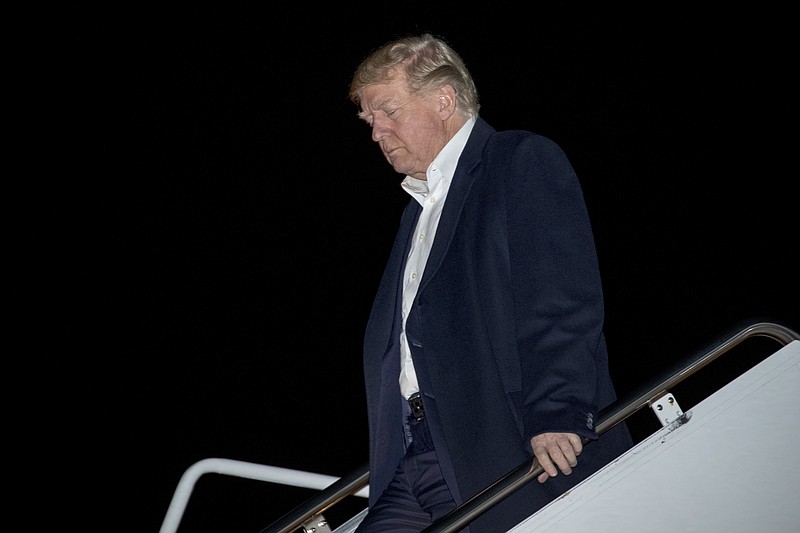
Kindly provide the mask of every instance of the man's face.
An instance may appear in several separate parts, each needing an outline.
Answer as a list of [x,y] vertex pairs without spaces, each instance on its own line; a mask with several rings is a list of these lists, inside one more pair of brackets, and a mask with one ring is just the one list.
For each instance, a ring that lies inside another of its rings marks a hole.
[[367,86],[361,92],[361,111],[358,115],[372,127],[372,139],[378,143],[384,156],[398,173],[409,175],[418,179],[425,180],[428,166],[449,140],[448,134],[441,110],[439,98],[436,94],[426,95],[410,95],[406,88],[405,76],[401,71],[397,71],[397,75],[385,83]]

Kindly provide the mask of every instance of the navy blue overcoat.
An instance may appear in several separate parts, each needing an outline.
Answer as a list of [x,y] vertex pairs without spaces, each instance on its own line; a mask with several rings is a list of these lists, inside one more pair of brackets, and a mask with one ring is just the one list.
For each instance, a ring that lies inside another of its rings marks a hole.
[[[479,117],[458,163],[414,305],[407,320],[407,331],[430,428],[448,485],[460,504],[531,457],[530,438],[538,432],[567,431],[597,439],[594,426],[598,411],[616,399],[609,371],[603,329],[604,313],[601,281],[591,225],[578,179],[563,150],[548,138],[526,131],[498,132]],[[399,389],[399,288],[408,248],[421,207],[413,198],[406,208],[368,320],[364,342],[364,365],[370,440],[370,503],[374,502],[387,485],[404,450],[401,420],[402,401]],[[534,480],[475,521],[471,532],[505,531],[627,449],[632,444],[627,429],[621,425],[586,446],[571,476],[560,475],[541,484]]]

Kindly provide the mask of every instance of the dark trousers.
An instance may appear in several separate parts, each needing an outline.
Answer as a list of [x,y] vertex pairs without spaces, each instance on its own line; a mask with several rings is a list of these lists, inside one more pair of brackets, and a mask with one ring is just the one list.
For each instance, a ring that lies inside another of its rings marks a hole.
[[456,504],[444,480],[425,418],[419,421],[408,419],[406,429],[407,441],[410,441],[405,454],[398,466],[392,481],[369,511],[354,533],[390,532],[395,533],[418,533],[454,509]]

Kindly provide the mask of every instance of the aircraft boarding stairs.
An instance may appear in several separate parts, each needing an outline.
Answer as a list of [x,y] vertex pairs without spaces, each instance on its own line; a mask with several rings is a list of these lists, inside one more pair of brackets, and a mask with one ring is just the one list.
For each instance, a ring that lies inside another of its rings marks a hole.
[[[800,409],[796,406],[800,390],[800,333],[772,321],[752,320],[733,327],[707,349],[689,358],[663,378],[646,385],[601,412],[597,428],[599,435],[648,406],[656,417],[655,430],[601,470],[513,528],[512,532],[554,531],[741,532],[764,531],[785,532],[800,530],[800,457],[795,449],[800,441]],[[261,532],[266,533],[288,533],[298,530],[308,533],[350,533],[357,527],[367,508],[332,530],[323,513],[349,496],[367,497],[369,473],[366,465],[341,478],[212,457],[192,465],[181,478],[159,533],[176,533],[195,483],[204,474],[215,473],[320,490],[315,495]],[[782,347],[775,352],[773,344],[760,362],[685,411],[679,405],[676,391],[684,381],[724,354],[742,349],[738,345],[761,337],[778,342]],[[459,531],[487,509],[541,473],[528,460],[424,532],[446,533]]]

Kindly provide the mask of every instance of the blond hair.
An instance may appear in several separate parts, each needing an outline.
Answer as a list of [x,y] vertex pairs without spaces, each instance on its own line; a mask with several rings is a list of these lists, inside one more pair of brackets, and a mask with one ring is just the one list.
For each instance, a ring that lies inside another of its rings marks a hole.
[[447,85],[453,86],[457,99],[457,107],[465,116],[476,117],[480,107],[477,90],[473,80],[461,57],[444,41],[429,34],[423,34],[416,36],[408,36],[388,43],[373,51],[357,68],[350,84],[349,97],[356,105],[360,105],[360,93],[367,86],[390,81],[397,68],[402,68],[406,76],[408,90],[412,94],[420,92],[425,93]]

